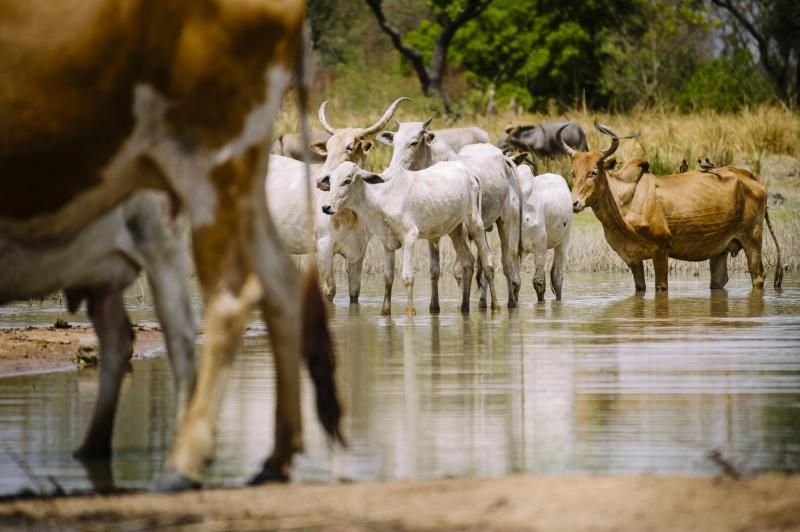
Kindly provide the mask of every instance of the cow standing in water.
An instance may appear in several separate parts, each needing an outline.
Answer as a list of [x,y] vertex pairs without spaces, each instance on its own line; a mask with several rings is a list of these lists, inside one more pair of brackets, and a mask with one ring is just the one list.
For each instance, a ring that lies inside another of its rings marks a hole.
[[732,167],[716,168],[714,174],[694,171],[668,176],[657,176],[648,172],[649,166],[643,159],[632,159],[619,172],[613,171],[616,162],[609,158],[618,149],[620,138],[636,138],[638,134],[620,137],[607,127],[594,124],[600,132],[611,137],[611,146],[605,151],[580,152],[563,142],[560,129],[557,136],[564,149],[572,158],[571,172],[573,180],[572,196],[574,213],[590,206],[602,224],[606,239],[612,248],[631,269],[637,291],[646,291],[643,260],[653,259],[657,292],[668,289],[668,258],[692,261],[711,260],[711,288],[723,288],[727,281],[727,256],[744,248],[753,288],[762,289],[765,277],[761,256],[763,224],[765,220],[778,250],[774,287],[780,288],[783,275],[779,246],[767,214],[767,192],[763,184],[749,171]]
[[[282,245],[269,216],[264,189],[272,125],[303,41],[304,2],[297,0],[273,1],[203,0],[64,1],[33,0],[3,3],[0,25],[0,157],[0,238],[29,245],[70,241],[91,223],[139,190],[153,188],[166,191],[189,215],[198,278],[205,294],[203,364],[183,422],[178,428],[164,473],[155,486],[168,491],[198,486],[204,466],[213,457],[218,413],[230,369],[249,311],[259,305],[269,326],[277,375],[275,447],[255,482],[287,479],[294,454],[302,448],[298,360],[302,354],[316,370],[311,373],[317,390],[317,410],[328,434],[338,438],[340,412],[333,375],[333,361],[321,295],[314,276],[307,279],[304,290],[300,275]],[[112,309],[104,291],[96,302],[99,314]]]

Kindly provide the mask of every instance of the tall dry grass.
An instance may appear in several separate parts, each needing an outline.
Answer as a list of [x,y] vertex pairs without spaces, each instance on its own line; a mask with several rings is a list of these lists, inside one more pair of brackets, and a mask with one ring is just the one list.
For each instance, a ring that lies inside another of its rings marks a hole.
[[[482,126],[496,142],[507,124],[522,125],[562,119],[576,120],[587,129],[589,149],[605,149],[610,140],[591,126],[595,119],[621,134],[641,132],[639,139],[622,141],[616,156],[623,161],[636,157],[646,158],[656,174],[676,173],[684,158],[693,167],[697,158],[708,158],[719,166],[732,164],[749,166],[771,189],[778,190],[790,199],[786,204],[770,207],[787,269],[796,271],[800,265],[800,179],[800,115],[785,108],[775,106],[749,109],[733,114],[704,113],[681,114],[661,109],[645,109],[626,114],[605,114],[583,109],[557,114],[530,113],[519,115],[504,113],[492,116],[461,117],[454,120],[434,119],[432,128],[471,125]],[[576,217],[571,236],[567,271],[586,271],[621,272],[629,269],[606,244],[601,225],[588,210]],[[359,110],[354,104],[330,102],[327,116],[334,127],[365,126],[376,121],[384,109]],[[430,116],[424,107],[408,101],[399,108],[395,118],[401,121],[421,121]],[[379,243],[373,238],[368,248],[365,272],[382,273],[382,255]],[[296,130],[297,114],[293,105],[288,104],[279,116],[277,134]],[[379,144],[370,155],[370,167],[380,171],[389,164],[391,148]],[[692,275],[706,274],[709,264],[671,261],[671,271]],[[551,171],[568,177],[569,163],[567,157],[540,162],[540,171]],[[766,161],[777,155],[794,157],[790,170],[776,173],[767,168]],[[428,270],[428,247],[421,242],[416,249],[415,268],[420,275]],[[765,227],[764,261],[768,272],[773,272],[775,258],[774,247]],[[443,271],[452,271],[454,254],[449,243],[442,243]],[[743,256],[739,254],[728,263],[731,271],[748,271]],[[499,271],[499,241],[491,232],[489,239]],[[532,271],[532,257],[523,260],[524,272]],[[336,260],[336,271],[344,271],[344,261]],[[315,107],[312,125],[318,126]]]

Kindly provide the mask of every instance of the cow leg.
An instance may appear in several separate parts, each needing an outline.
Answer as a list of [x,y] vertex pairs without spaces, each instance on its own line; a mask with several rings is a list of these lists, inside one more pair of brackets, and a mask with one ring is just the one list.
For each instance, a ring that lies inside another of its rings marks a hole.
[[159,201],[138,201],[133,207],[138,210],[134,220],[138,230],[130,231],[141,256],[153,294],[157,316],[162,327],[172,371],[176,401],[175,414],[175,426],[181,426],[195,383],[196,374],[194,356],[194,345],[197,329],[191,306],[188,282],[190,275],[187,253],[188,246],[182,229],[172,218],[166,197]]
[[718,255],[710,259],[710,272],[711,276],[710,283],[710,289],[723,289],[729,280],[727,267],[728,251],[726,250]]
[[[199,486],[204,466],[213,456],[218,415],[231,366],[249,313],[262,297],[261,282],[249,271],[251,243],[245,241],[245,235],[258,233],[263,229],[254,224],[248,224],[250,212],[238,209],[240,204],[227,204],[232,215],[195,229],[193,239],[198,275],[206,296],[202,365],[184,421],[177,431],[164,473],[154,483],[154,489],[161,491],[175,491]],[[297,300],[297,292],[292,299]],[[262,186],[260,194],[264,196]]]
[[[462,225],[459,225],[449,236],[453,245],[460,264],[462,268],[462,279],[471,279],[473,274],[475,260],[468,244],[466,238]],[[469,313],[470,299],[471,282],[461,282],[462,296],[461,313],[465,314]]]
[[80,460],[107,459],[111,457],[111,443],[114,419],[119,395],[120,385],[133,351],[134,332],[123,304],[121,289],[107,285],[89,287],[88,302],[88,313],[98,336],[100,352],[100,384],[94,412],[87,434],[81,447],[73,454]]
[[475,242],[477,247],[479,261],[481,265],[482,273],[485,282],[488,284],[491,296],[491,310],[496,311],[501,310],[496,295],[494,284],[494,269],[491,252],[489,248],[485,233],[483,230],[482,223],[477,223],[473,223],[471,228],[468,228],[470,235]]
[[392,290],[395,273],[395,251],[384,246],[384,275],[385,291],[381,314],[387,316],[391,314],[391,304]]
[[546,265],[547,251],[546,244],[539,243],[534,250],[534,273],[532,283],[539,302],[543,302],[544,300],[546,288]]
[[487,288],[486,281],[482,273],[482,267],[480,261],[478,261],[475,268],[475,276],[476,284],[478,288],[480,294],[478,308],[481,309],[487,309]]
[[555,296],[556,300],[561,300],[563,279],[567,250],[568,247],[567,242],[563,242],[554,248],[554,256],[550,274],[551,282],[551,288]]
[[406,310],[406,315],[411,316],[416,314],[413,298],[414,270],[414,246],[418,238],[418,232],[415,227],[405,235],[403,242],[403,264],[402,277],[406,292],[407,303]]
[[323,295],[332,303],[336,293],[336,286],[334,272],[334,248],[333,243],[330,237],[327,236],[318,240],[318,258]]
[[438,284],[440,276],[440,265],[439,242],[439,238],[428,240],[430,259],[431,298],[429,309],[430,313],[435,314],[440,313],[440,308],[438,288]]
[[285,251],[271,219],[268,215],[256,225],[263,230],[257,234],[253,251],[254,265],[263,289],[261,304],[262,313],[268,326],[274,355],[276,376],[275,433],[274,449],[265,462],[261,471],[251,480],[252,485],[272,481],[288,481],[294,454],[303,448],[300,400],[300,355],[302,351],[302,334],[303,320],[307,318],[303,310],[300,298],[301,288],[301,277],[289,255]]
[[752,283],[753,289],[762,289],[764,284],[765,277],[761,254],[762,240],[761,226],[759,226],[752,237],[748,239],[739,239],[744,250]]
[[520,286],[519,268],[518,245],[519,240],[518,229],[512,232],[513,224],[508,224],[501,220],[496,221],[501,245],[501,260],[508,287],[508,308],[516,308],[518,303],[518,297]]
[[662,291],[666,292],[668,289],[668,274],[669,270],[668,255],[665,253],[655,253],[653,259],[655,274],[655,288],[657,292]]
[[642,261],[640,261],[635,263],[629,264],[634,279],[635,287],[636,292],[646,292],[646,285],[644,269],[644,265]]
[[347,263],[348,285],[350,300],[350,304],[357,304],[360,294],[362,269],[366,254],[362,254],[361,257],[354,261]]

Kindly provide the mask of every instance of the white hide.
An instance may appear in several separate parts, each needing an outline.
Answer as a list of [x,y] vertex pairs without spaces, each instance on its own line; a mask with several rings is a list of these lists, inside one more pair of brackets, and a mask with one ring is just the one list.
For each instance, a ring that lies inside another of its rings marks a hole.
[[[490,144],[471,144],[463,147],[457,154],[442,139],[441,132],[473,128],[459,128],[429,132],[424,129],[429,122],[398,123],[398,130],[394,132],[383,132],[377,137],[380,141],[393,146],[393,154],[390,166],[398,166],[411,170],[421,170],[442,161],[462,161],[480,183],[482,198],[481,217],[485,228],[489,229],[497,225],[501,243],[502,263],[509,290],[509,306],[514,306],[520,285],[518,252],[520,228],[520,193],[516,177],[514,164],[505,157],[500,149]],[[431,242],[431,257],[434,262],[439,257],[435,242]],[[481,284],[481,301],[485,306],[486,296],[486,286]],[[438,264],[432,264],[430,269],[438,271]],[[458,270],[456,276],[461,276]]]
[[[403,279],[407,292],[407,311],[414,314],[413,299],[413,261],[414,245],[418,239],[437,240],[445,235],[450,235],[463,266],[471,272],[473,259],[466,246],[465,236],[462,231],[462,223],[478,245],[480,258],[486,268],[493,268],[483,232],[483,225],[480,219],[480,184],[469,169],[461,161],[448,161],[439,163],[420,171],[410,171],[395,165],[390,167],[380,176],[365,172],[352,163],[346,162],[336,168],[330,177],[330,204],[322,208],[329,214],[334,214],[346,208],[352,209],[373,234],[382,241],[386,252],[387,269],[385,273],[387,285],[386,297],[390,299],[393,270],[394,251],[403,247]],[[365,182],[365,175],[384,182],[370,184]],[[385,299],[383,312],[388,313],[390,307]]]
[[[266,183],[266,191],[267,203],[277,232],[290,254],[301,255],[308,253],[308,236],[306,172],[304,163],[284,156],[271,155]],[[316,188],[315,181],[323,165],[311,165],[311,184],[315,201],[313,208],[315,239],[323,284],[323,291],[328,294],[335,290],[333,270],[333,258],[336,253],[341,255],[348,261],[348,274],[356,264],[359,270],[371,235],[364,226],[350,213],[332,217],[322,213],[319,207],[328,202],[330,193]],[[351,284],[350,297],[357,297],[360,275],[354,275]]]
[[470,144],[487,143],[491,143],[488,133],[479,127],[471,126],[469,127],[463,127],[449,128],[434,130],[433,132],[437,138],[447,144],[454,152],[458,152],[462,148]]
[[551,273],[551,287],[558,300],[561,296],[561,289],[573,214],[571,195],[566,182],[562,176],[550,173],[542,174],[534,177],[529,166],[521,164],[516,170],[523,196],[522,217],[522,230],[521,241],[523,253],[533,253],[535,267],[533,283],[539,300],[544,298],[546,253],[548,249],[554,249],[554,258]]

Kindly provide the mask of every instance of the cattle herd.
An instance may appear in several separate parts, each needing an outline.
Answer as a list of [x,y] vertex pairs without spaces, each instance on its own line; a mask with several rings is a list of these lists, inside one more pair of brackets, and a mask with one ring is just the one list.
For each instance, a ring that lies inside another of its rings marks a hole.
[[[275,447],[254,482],[288,479],[294,454],[302,448],[299,383],[300,359],[305,360],[313,377],[319,419],[332,439],[339,439],[340,410],[324,298],[334,299],[333,257],[338,254],[346,258],[350,303],[358,302],[365,249],[373,235],[384,247],[385,295],[381,313],[390,314],[396,250],[401,249],[407,313],[414,314],[414,243],[427,239],[430,252],[431,312],[439,312],[439,239],[448,236],[457,254],[456,274],[462,288],[461,312],[468,312],[473,274],[479,283],[481,305],[499,309],[494,283],[495,263],[485,233],[496,226],[501,245],[500,263],[508,286],[508,307],[519,305],[521,255],[534,254],[533,286],[540,301],[545,297],[545,252],[554,249],[550,288],[560,298],[573,213],[590,206],[602,224],[608,243],[631,268],[637,292],[645,290],[644,260],[654,260],[656,290],[667,290],[668,258],[711,262],[711,289],[727,283],[727,257],[743,249],[755,290],[765,284],[761,253],[764,221],[775,239],[767,212],[765,186],[751,173],[731,166],[656,177],[641,158],[619,165],[613,157],[621,138],[606,126],[594,124],[611,142],[606,151],[589,151],[584,130],[575,121],[507,129],[497,148],[480,128],[431,130],[430,121],[397,123],[396,131],[385,130],[403,98],[396,99],[372,126],[332,127],[323,103],[318,118],[325,133],[313,134],[311,171],[299,160],[308,151],[301,135],[283,135],[267,150],[281,99],[294,71],[302,97],[307,88],[304,2],[197,1],[81,3],[81,9],[59,8],[46,0],[16,3],[0,19],[0,73],[4,78],[0,100],[0,304],[63,290],[71,311],[85,301],[100,342],[101,362],[99,393],[90,428],[76,456],[83,460],[107,460],[120,384],[132,347],[132,331],[121,294],[143,269],[150,280],[175,379],[176,431],[165,469],[153,486],[164,491],[199,486],[205,464],[213,456],[215,428],[230,366],[250,310],[260,307],[269,326],[277,377]],[[203,364],[197,375],[194,358],[195,325],[188,299],[187,231],[179,214],[185,212],[199,281],[204,293]],[[561,176],[533,171],[514,150],[552,157],[564,152],[572,159],[572,192]],[[368,156],[377,141],[393,146],[392,162],[381,173],[369,170]],[[289,255],[310,253],[317,261],[303,279]],[[778,253],[775,288],[781,284],[780,249]]]

